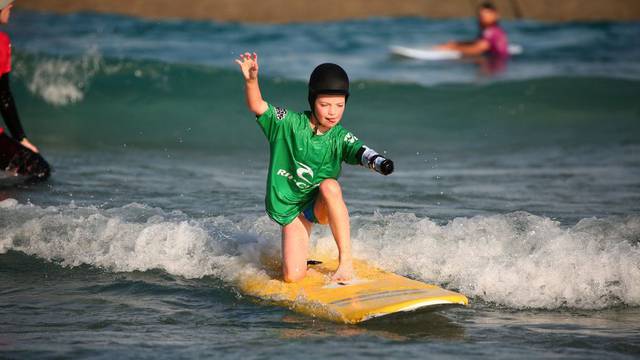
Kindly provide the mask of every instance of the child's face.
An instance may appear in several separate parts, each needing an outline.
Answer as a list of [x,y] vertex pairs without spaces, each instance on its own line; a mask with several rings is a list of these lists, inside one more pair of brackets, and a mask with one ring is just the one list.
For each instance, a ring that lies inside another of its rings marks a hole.
[[489,9],[484,8],[479,10],[478,16],[480,24],[485,27],[488,26],[495,24],[498,21],[499,17],[498,12],[491,9]]
[[0,11],[0,23],[3,24],[7,24],[9,21],[11,10],[11,9],[13,6],[13,4],[10,4],[8,5]]
[[344,112],[346,103],[344,95],[319,95],[315,101],[314,107],[316,119],[323,128],[328,129],[332,128],[340,122]]

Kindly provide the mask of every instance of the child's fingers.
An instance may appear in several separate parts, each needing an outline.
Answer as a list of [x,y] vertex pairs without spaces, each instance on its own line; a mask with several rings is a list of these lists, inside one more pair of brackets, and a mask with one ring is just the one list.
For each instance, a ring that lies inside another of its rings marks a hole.
[[245,65],[246,62],[250,61],[252,62],[251,67],[252,68],[256,68],[257,66],[257,57],[258,59],[257,53],[253,52],[253,53],[246,52],[244,53],[239,55],[239,58],[234,61],[241,66]]

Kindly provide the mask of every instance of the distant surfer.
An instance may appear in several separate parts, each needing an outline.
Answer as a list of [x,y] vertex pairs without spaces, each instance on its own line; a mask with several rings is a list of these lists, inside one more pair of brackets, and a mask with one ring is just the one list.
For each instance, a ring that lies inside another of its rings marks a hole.
[[[50,173],[49,166],[39,153],[39,149],[28,140],[22,127],[10,87],[9,76],[11,69],[11,43],[8,34],[0,31],[0,112],[11,134],[10,138],[0,126],[0,171],[6,171],[13,174],[27,176],[32,179],[41,180],[46,179]],[[0,24],[8,24],[13,4],[13,0],[0,0]]]
[[478,9],[478,16],[479,34],[476,39],[469,41],[452,41],[435,47],[439,50],[451,50],[460,52],[465,56],[474,56],[487,55],[492,57],[505,58],[509,57],[508,40],[506,33],[499,24],[500,15],[494,4],[490,2],[483,2]]
[[341,162],[362,165],[385,175],[393,172],[393,162],[367,147],[351,133],[340,125],[349,95],[349,80],[347,74],[338,64],[326,63],[317,66],[311,74],[308,86],[308,98],[310,111],[294,112],[272,105],[263,100],[258,82],[258,57],[256,53],[244,53],[237,60],[245,80],[245,92],[248,109],[256,115],[258,123],[270,144],[270,160],[265,201],[267,215],[282,227],[282,267],[284,281],[294,282],[302,279],[306,276],[309,241],[313,223],[329,224],[339,252],[339,265],[332,278],[333,281],[347,281],[354,277],[351,250],[349,213],[344,201],[341,187],[337,180],[341,172]]

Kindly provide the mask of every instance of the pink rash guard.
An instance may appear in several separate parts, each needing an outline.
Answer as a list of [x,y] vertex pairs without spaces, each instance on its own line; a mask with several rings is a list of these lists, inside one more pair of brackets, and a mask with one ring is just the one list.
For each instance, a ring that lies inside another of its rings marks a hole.
[[487,40],[490,45],[488,52],[489,55],[504,57],[509,56],[508,47],[508,40],[505,32],[499,25],[495,24],[486,28],[482,32],[482,39]]

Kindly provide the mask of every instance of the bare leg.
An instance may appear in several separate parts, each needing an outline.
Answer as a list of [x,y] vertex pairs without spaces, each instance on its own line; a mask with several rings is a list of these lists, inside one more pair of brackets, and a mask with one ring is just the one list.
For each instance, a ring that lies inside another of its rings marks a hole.
[[339,266],[332,278],[335,281],[346,281],[353,278],[353,269],[351,253],[350,230],[350,223],[348,210],[343,199],[341,188],[338,182],[333,179],[327,179],[322,182],[319,187],[319,194],[314,209],[315,214],[318,220],[322,224],[329,224],[338,248],[339,254]]
[[306,274],[309,242],[312,224],[305,219],[303,215],[299,215],[294,221],[289,224],[282,227],[282,253],[283,259],[282,264],[283,278],[285,282],[295,282],[304,278]]

